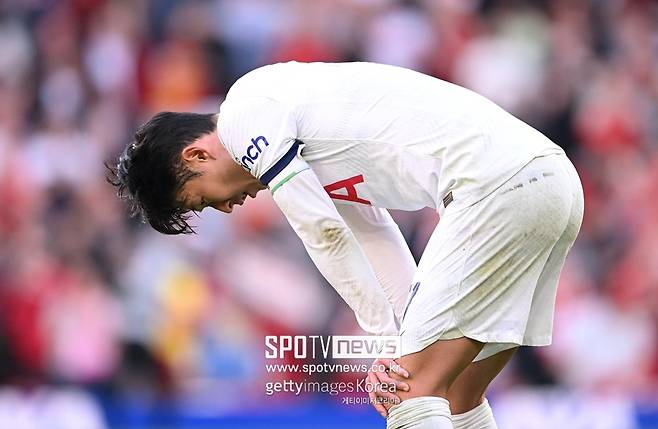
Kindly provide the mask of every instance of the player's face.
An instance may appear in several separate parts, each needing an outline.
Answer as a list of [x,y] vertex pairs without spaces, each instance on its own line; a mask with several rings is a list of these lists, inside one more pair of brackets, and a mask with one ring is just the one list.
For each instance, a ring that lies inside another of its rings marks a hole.
[[187,181],[179,193],[178,199],[186,210],[202,211],[207,206],[226,213],[231,213],[235,205],[243,205],[248,196],[254,198],[259,191],[266,188],[260,182],[231,159],[229,155],[213,133],[201,138],[196,142],[184,149],[182,156],[183,161],[191,169],[202,174]]
[[200,211],[207,207],[211,207],[217,210],[227,213],[231,213],[235,205],[243,205],[245,201],[248,197],[255,198],[257,192],[264,188],[260,183],[250,183],[233,179],[218,171],[206,170],[200,175],[189,180],[183,187],[180,194],[180,198],[183,203],[183,206],[189,210]]

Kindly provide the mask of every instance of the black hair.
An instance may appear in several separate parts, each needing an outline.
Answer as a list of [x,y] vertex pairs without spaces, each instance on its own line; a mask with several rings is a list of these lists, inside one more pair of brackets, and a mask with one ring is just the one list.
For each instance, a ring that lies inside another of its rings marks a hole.
[[108,182],[117,187],[117,195],[121,198],[127,200],[130,206],[131,216],[140,216],[143,221],[148,223],[159,232],[172,235],[194,233],[193,229],[187,222],[190,216],[189,211],[182,207],[177,195],[181,188],[188,180],[201,174],[190,169],[183,164],[181,157],[182,150],[199,138],[216,130],[217,114],[180,113],[176,112],[160,112],[139,128],[134,135],[134,139],[125,149],[118,159],[115,167],[105,164],[109,171],[107,178]]

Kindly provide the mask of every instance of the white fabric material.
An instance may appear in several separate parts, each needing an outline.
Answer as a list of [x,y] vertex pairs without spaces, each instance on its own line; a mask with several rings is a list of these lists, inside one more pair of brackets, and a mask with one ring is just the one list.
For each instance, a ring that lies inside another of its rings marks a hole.
[[[394,315],[393,308],[379,284],[367,258],[350,229],[337,211],[334,205],[319,183],[313,171],[306,169],[297,174],[273,194],[274,200],[302,241],[310,257],[323,275],[355,313],[358,323],[366,332],[376,335],[397,335],[398,325]],[[304,210],[299,209],[299,204],[305,204]]]
[[495,342],[485,344],[483,348],[473,361],[476,362],[490,357],[500,352],[510,349],[514,348],[519,347],[519,344],[511,343]]
[[464,208],[482,199],[536,156],[549,153],[564,153],[561,149],[536,130],[506,112],[489,100],[462,87],[404,68],[372,63],[300,63],[292,61],[262,67],[252,71],[241,78],[232,86],[220,108],[218,131],[220,139],[233,157],[256,177],[260,178],[281,159],[296,139],[304,142],[303,157],[314,171],[323,186],[357,177],[362,179],[355,187],[359,198],[340,198],[337,190],[332,197],[337,204],[363,204],[395,209],[414,210],[429,206],[443,212],[442,197],[452,190],[454,209]]
[[227,100],[222,104],[218,121],[218,128],[220,139],[237,163],[241,165],[255,176],[259,178],[289,150],[298,135],[296,119],[293,114],[290,106],[281,101],[263,96],[244,96],[237,98],[232,96],[230,104]]
[[510,180],[482,201],[462,211],[455,211],[449,206],[430,239],[420,262],[414,282],[421,283],[410,303],[401,327],[402,355],[419,351],[440,339],[450,339],[464,336],[486,343],[476,361],[516,345],[546,346],[551,342],[554,306],[559,275],[567,254],[579,231],[583,214],[583,191],[575,168],[564,155],[551,155],[535,159]]
[[338,211],[352,231],[368,259],[376,275],[378,281],[394,309],[395,314],[398,320],[402,320],[402,314],[410,286],[417,267],[410,250],[398,226],[386,209],[360,205],[336,205]]
[[417,397],[402,401],[400,404],[392,406],[389,410],[387,421],[387,429],[452,429],[453,427],[450,414],[449,403],[446,399],[438,397]]
[[[370,63],[341,63],[337,64],[288,62],[259,68],[238,79],[219,110],[218,129],[219,139],[236,161],[271,188],[275,199],[320,271],[355,312],[360,326],[369,333],[385,335],[397,334],[395,314],[401,314],[401,297],[409,286],[410,265],[407,247],[396,233],[379,255],[367,225],[345,211],[342,217],[333,204],[410,210],[432,207],[441,213],[441,222],[432,237],[412,282],[421,282],[417,297],[411,301],[402,332],[403,354],[420,350],[440,338],[454,338],[465,335],[484,342],[540,345],[550,343],[555,287],[561,266],[577,231],[576,212],[569,218],[568,209],[576,205],[576,185],[562,174],[541,179],[507,195],[504,184],[523,169],[535,158],[565,153],[546,137],[486,99],[466,89],[404,68]],[[402,255],[404,268],[398,277],[391,275],[392,255]],[[450,192],[452,201],[446,210],[442,198]],[[476,360],[492,353],[488,343]]]
[[482,404],[473,409],[461,414],[452,414],[452,421],[454,429],[498,429],[490,406],[487,399],[485,398]]

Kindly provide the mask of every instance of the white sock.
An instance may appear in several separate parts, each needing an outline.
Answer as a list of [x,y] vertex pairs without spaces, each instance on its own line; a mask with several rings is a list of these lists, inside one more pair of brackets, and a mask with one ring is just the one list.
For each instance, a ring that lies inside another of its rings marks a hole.
[[429,397],[418,397],[405,400],[398,404],[390,408],[387,421],[387,429],[453,429],[450,414],[449,403],[445,398]]
[[461,414],[452,415],[452,422],[455,429],[497,429],[497,427],[492,411],[486,398],[485,397],[483,403],[471,410]]

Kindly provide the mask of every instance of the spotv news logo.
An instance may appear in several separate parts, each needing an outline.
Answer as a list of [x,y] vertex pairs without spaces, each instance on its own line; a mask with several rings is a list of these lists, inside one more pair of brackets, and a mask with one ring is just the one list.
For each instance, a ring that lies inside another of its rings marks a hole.
[[301,359],[322,356],[325,360],[330,357],[334,359],[345,358],[400,358],[401,343],[399,336],[319,336],[315,335],[307,336],[282,336],[265,336],[265,359],[280,359],[288,357],[292,357]]

